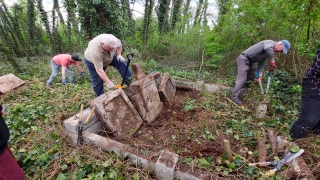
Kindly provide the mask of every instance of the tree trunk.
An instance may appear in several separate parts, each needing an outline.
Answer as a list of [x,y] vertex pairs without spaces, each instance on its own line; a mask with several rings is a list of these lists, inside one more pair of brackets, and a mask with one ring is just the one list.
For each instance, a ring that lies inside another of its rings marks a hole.
[[201,22],[201,16],[200,15],[203,4],[203,0],[199,0],[198,6],[197,7],[195,16],[194,21],[194,25],[200,24],[198,23]]
[[148,42],[150,30],[149,29],[151,24],[152,16],[152,11],[154,4],[154,0],[146,0],[145,4],[145,8],[143,21],[142,34],[142,42],[143,40],[144,44],[147,44]]
[[177,22],[178,24],[180,17],[181,19],[180,10],[182,4],[182,0],[174,0],[173,2],[174,5],[172,13],[172,23],[171,28],[173,31]]

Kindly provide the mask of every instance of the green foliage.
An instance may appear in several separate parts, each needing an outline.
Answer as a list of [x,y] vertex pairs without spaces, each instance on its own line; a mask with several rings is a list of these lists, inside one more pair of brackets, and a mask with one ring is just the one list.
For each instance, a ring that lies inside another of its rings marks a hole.
[[196,101],[195,99],[185,98],[183,104],[184,107],[183,110],[184,111],[186,112],[191,111],[195,109],[195,105]]
[[86,35],[85,39],[89,40],[98,35],[104,33],[114,34],[117,37],[122,37],[122,33],[126,30],[123,29],[123,21],[121,17],[123,15],[121,10],[117,1],[105,1],[95,0],[97,1],[78,0],[78,11],[82,29]]

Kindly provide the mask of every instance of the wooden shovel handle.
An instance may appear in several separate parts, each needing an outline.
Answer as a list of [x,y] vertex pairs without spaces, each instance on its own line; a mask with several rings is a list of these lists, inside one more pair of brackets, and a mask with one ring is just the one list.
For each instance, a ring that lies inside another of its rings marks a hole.
[[81,104],[80,111],[79,123],[81,123],[83,114],[83,104]]
[[85,122],[86,125],[90,120],[92,115],[95,111],[96,107],[93,107],[93,108],[90,113]]

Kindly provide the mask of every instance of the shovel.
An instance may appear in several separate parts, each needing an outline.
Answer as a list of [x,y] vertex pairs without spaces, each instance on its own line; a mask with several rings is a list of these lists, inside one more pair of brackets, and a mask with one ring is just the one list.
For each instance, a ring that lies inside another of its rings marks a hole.
[[132,59],[134,55],[132,52],[127,55],[128,61],[128,63],[125,71],[121,85],[116,85],[115,88],[118,89],[123,89],[124,88],[124,84],[123,86],[125,79],[126,75],[130,64],[130,62]]

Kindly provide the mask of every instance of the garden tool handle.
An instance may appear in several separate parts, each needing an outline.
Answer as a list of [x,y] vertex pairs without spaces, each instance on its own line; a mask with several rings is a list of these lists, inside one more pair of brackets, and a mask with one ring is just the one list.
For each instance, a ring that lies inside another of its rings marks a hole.
[[83,122],[82,121],[83,111],[83,104],[81,104],[80,111],[79,123]]
[[90,120],[92,115],[95,111],[96,107],[93,107],[93,108],[90,113],[85,122],[86,125]]
[[262,82],[260,80],[260,76],[258,80],[259,83],[261,94],[264,94],[264,90],[262,86]]
[[125,71],[122,82],[120,87],[117,88],[124,87],[123,85],[125,80],[125,77],[127,73],[130,63],[130,62],[132,59],[134,55],[131,51],[127,56],[128,60],[128,63],[126,68]]
[[256,163],[249,163],[248,166],[253,166],[266,167],[270,165],[272,163],[270,162],[260,162]]
[[278,169],[271,169],[273,170],[269,170],[269,171],[265,173],[264,177],[266,178],[270,178],[270,177],[274,176],[277,170]]
[[134,55],[131,51],[127,56],[128,60],[131,60],[133,57]]

